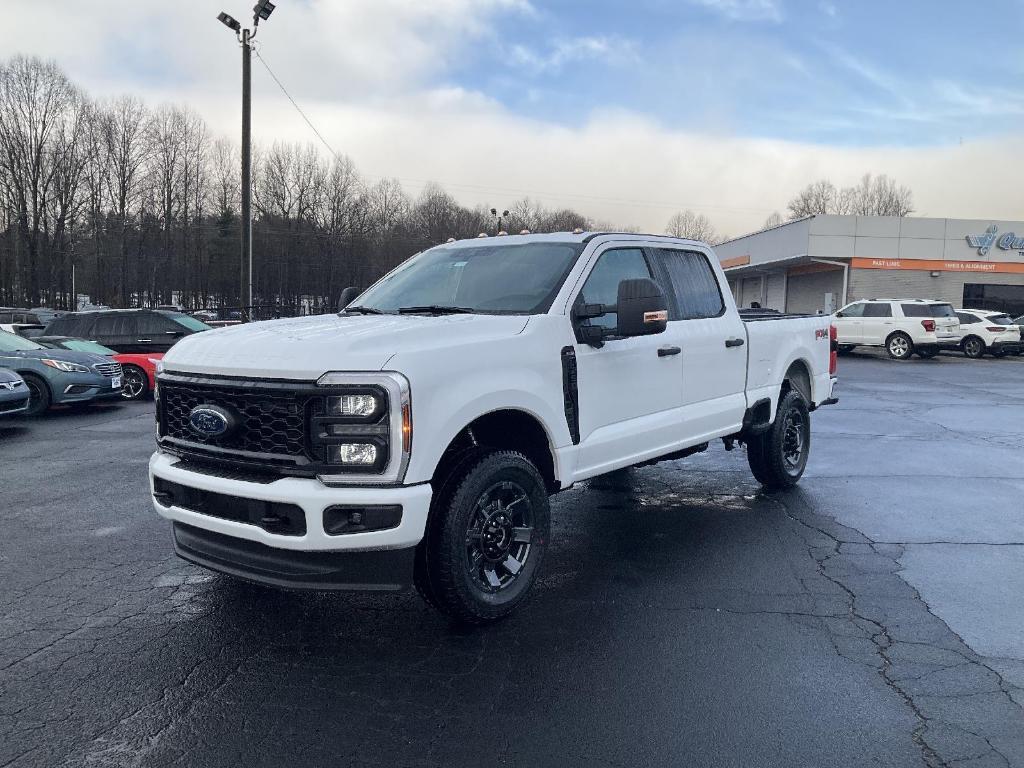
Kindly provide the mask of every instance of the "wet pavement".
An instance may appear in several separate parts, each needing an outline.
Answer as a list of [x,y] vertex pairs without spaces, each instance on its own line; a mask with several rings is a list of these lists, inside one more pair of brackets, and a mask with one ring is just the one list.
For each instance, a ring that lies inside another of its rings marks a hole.
[[803,483],[793,491],[765,496],[749,475],[742,449],[729,454],[719,445],[688,460],[621,472],[577,487],[552,499],[553,538],[536,592],[517,614],[495,627],[473,630],[455,628],[411,596],[280,593],[208,573],[171,555],[169,529],[149,508],[145,465],[152,447],[152,404],[52,413],[42,420],[0,421],[0,766],[648,766],[1024,766],[1024,359],[968,361],[954,356],[896,364],[870,355],[841,360],[840,405],[815,413],[812,457]]

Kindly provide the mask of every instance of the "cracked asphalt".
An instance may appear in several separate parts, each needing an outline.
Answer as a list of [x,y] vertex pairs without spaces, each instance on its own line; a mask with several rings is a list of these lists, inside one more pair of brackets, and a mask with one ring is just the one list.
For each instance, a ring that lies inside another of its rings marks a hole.
[[413,597],[276,592],[208,573],[173,556],[168,525],[150,510],[145,466],[152,447],[152,405],[135,404],[0,423],[0,766],[651,766],[1024,766],[1024,359],[969,361],[953,356],[901,363],[855,354],[840,361],[840,405],[815,413],[811,462],[798,489],[765,496],[749,475],[742,449],[727,454],[720,444],[688,460],[616,473],[553,497],[552,543],[535,594],[515,616],[495,627],[467,631],[450,625]]

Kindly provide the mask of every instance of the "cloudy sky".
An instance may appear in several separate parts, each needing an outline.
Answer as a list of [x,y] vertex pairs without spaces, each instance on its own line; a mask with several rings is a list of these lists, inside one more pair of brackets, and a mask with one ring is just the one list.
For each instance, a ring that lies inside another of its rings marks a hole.
[[[806,183],[822,176],[850,185],[864,172],[887,173],[913,188],[918,214],[1024,220],[1024,45],[1024,0],[628,0],[281,0],[257,38],[258,51],[335,149],[351,156],[365,177],[397,176],[413,195],[429,180],[438,180],[464,203],[504,206],[527,194],[548,206],[569,205],[600,219],[660,232],[674,209],[690,208],[708,215],[720,230],[736,235],[756,228]],[[93,95],[138,94],[151,103],[171,101],[193,105],[218,133],[238,133],[239,52],[229,31],[214,19],[221,9],[245,20],[253,0],[3,0],[0,50],[52,57]],[[317,140],[257,59],[254,63],[254,128],[257,140]]]

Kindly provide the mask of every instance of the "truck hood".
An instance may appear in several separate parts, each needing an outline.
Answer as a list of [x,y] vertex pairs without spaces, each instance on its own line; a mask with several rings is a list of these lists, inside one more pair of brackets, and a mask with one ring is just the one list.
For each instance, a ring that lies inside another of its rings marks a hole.
[[312,380],[329,371],[379,371],[395,354],[411,351],[423,352],[435,348],[488,342],[508,338],[523,332],[529,316],[505,315],[331,315],[326,315],[251,323],[221,328],[187,336],[172,347],[162,360],[168,371],[285,379]]

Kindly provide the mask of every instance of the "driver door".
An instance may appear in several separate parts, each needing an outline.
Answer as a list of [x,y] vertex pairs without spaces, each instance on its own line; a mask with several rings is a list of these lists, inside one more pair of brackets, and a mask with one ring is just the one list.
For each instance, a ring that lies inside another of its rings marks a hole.
[[[661,334],[608,340],[599,348],[577,342],[574,346],[577,364],[579,409],[579,449],[576,479],[594,476],[668,451],[679,438],[679,414],[682,404],[682,356],[667,331]],[[635,247],[618,247],[613,245],[598,253],[575,302],[612,305],[617,302],[618,285],[622,280],[640,278],[656,279],[644,249]],[[613,328],[617,325],[616,313],[609,314],[583,322]]]

